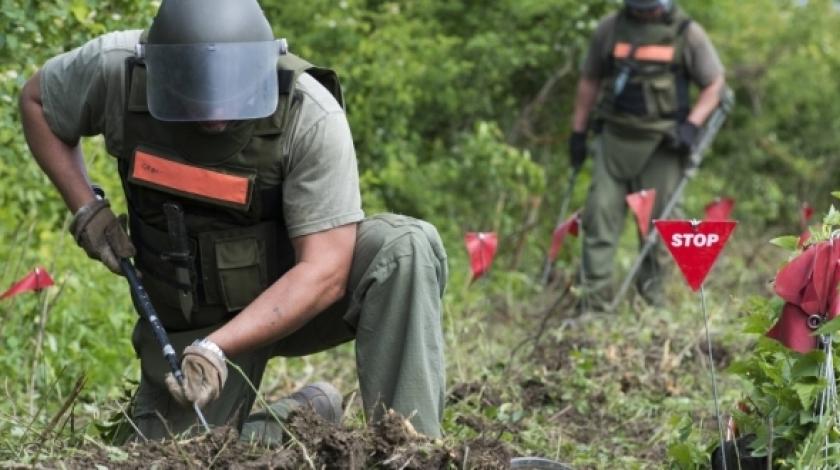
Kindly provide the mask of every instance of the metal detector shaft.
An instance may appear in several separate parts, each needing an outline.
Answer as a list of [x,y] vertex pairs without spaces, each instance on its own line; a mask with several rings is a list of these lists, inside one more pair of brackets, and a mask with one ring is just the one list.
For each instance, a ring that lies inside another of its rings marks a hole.
[[[682,194],[689,181],[696,175],[706,152],[710,147],[726,120],[734,105],[734,95],[731,89],[726,88],[723,92],[718,106],[707,121],[697,145],[693,148],[680,181],[662,211],[656,218],[661,219],[667,219],[680,201]],[[644,244],[609,307],[610,310],[615,310],[626,294],[637,273],[645,259],[654,247],[658,239],[658,234],[655,230],[651,230],[645,240]]]
[[[572,170],[568,179],[565,193],[561,203],[561,210],[555,228],[564,222],[567,215],[568,209],[580,168],[578,167]],[[541,277],[541,284],[545,285],[548,281],[551,270],[551,261],[548,254],[545,259],[543,271]]]
[[[120,267],[122,272],[128,281],[132,294],[132,298],[137,309],[145,320],[150,324],[156,340],[158,344],[162,349],[163,355],[169,365],[170,369],[178,383],[183,386],[184,377],[177,359],[177,355],[168,338],[168,336],[156,312],[131,263],[128,259],[124,258],[120,260]],[[210,431],[209,426],[203,414],[195,403],[193,403],[193,408],[200,422],[206,431]]]

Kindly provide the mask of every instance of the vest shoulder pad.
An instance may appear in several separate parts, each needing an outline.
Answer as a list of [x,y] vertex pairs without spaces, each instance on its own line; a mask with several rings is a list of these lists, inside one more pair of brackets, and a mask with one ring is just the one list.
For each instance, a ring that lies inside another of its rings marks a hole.
[[294,92],[296,83],[301,74],[305,72],[311,75],[329,91],[343,108],[344,102],[341,87],[337,74],[331,69],[317,67],[293,53],[286,53],[278,58],[277,65],[279,97],[278,107],[274,114],[259,121],[255,130],[255,135],[266,135],[282,133],[289,124],[292,106],[295,100]]
[[301,73],[306,72],[314,78],[330,92],[342,107],[344,107],[344,102],[343,95],[338,75],[331,69],[316,66],[292,53],[288,53],[281,56],[278,60],[278,76],[280,81],[279,86],[281,94],[285,93],[290,94],[294,88],[294,84]]

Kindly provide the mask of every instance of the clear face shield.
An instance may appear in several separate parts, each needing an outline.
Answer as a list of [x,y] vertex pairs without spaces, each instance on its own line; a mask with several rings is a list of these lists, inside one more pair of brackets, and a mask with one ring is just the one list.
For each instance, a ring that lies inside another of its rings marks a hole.
[[269,116],[275,111],[278,101],[278,89],[276,63],[278,58],[285,50],[285,40],[235,43],[159,44],[145,44],[138,47],[138,55],[145,58],[147,73],[147,97],[149,110],[154,118],[164,121],[222,121],[255,119]]

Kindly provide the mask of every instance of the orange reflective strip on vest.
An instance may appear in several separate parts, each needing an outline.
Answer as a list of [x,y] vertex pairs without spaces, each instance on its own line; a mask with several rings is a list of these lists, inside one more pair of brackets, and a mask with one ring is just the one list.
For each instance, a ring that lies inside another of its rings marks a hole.
[[177,162],[153,155],[138,149],[135,152],[131,175],[132,180],[183,193],[202,197],[240,206],[245,206],[249,203],[250,186],[251,182],[248,177],[239,176]]
[[[673,46],[651,45],[639,46],[635,51],[632,58],[643,61],[658,62],[672,62],[675,54],[675,49]],[[613,56],[618,59],[628,59],[633,45],[626,43],[620,42],[615,45],[613,52]]]

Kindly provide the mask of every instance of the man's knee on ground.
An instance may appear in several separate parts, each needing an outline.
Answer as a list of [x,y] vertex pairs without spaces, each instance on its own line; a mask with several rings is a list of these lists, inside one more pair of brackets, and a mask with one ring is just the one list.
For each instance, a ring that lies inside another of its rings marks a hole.
[[447,255],[439,234],[436,228],[431,224],[423,220],[411,217],[393,214],[381,214],[369,220],[376,225],[374,229],[378,231],[376,239],[382,243],[378,248],[378,256],[393,259],[410,258],[412,263],[430,263],[435,270],[440,294],[442,296],[448,277]]

